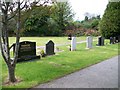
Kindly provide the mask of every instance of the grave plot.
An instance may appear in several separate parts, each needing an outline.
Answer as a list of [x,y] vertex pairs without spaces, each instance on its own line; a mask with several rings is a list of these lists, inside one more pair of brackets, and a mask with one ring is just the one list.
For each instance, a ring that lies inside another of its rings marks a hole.
[[54,47],[54,43],[51,39],[46,45],[45,50],[45,54],[48,55],[54,55],[55,54],[54,49],[55,45]]
[[91,49],[92,47],[93,42],[93,38],[90,36],[88,36],[87,39],[86,44],[86,48]]
[[104,46],[104,37],[100,36],[98,38],[98,42],[97,46]]
[[72,37],[71,44],[71,51],[75,51],[76,49],[76,43],[77,45],[76,41],[76,37]]
[[[24,41],[22,42],[21,43],[20,41],[19,46],[20,44],[18,52],[18,57],[17,62],[20,62],[34,59],[40,59],[40,56],[37,56],[36,53],[36,42]],[[15,44],[12,45],[13,49],[13,55],[15,51]]]

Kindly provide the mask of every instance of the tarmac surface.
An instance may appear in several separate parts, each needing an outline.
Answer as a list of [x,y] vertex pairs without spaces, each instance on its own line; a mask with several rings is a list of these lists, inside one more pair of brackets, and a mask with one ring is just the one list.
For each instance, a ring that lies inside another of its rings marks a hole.
[[114,57],[110,59],[104,61],[95,65],[88,67],[79,71],[66,76],[50,82],[43,84],[39,85],[36,87],[33,88],[118,88],[118,56],[117,56],[115,57]]

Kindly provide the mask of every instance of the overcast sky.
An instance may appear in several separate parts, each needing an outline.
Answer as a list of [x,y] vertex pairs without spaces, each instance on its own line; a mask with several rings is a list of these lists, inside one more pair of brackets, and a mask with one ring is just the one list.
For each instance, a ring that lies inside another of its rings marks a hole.
[[70,3],[74,12],[76,13],[75,18],[75,20],[83,20],[84,18],[84,14],[87,12],[91,14],[94,14],[99,15],[97,14],[102,15],[104,14],[104,10],[105,10],[108,3],[108,0],[68,0]]

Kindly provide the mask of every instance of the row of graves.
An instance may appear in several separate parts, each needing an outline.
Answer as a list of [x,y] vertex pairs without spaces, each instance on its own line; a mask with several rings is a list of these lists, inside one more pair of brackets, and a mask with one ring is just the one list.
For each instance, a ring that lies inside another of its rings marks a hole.
[[[40,59],[41,57],[39,54],[37,57],[36,52],[36,42],[24,41],[19,43],[18,57],[17,62],[19,62],[28,61],[36,59]],[[50,40],[46,45],[45,51],[45,55],[43,56],[54,55],[55,54],[54,49],[54,42]],[[15,42],[10,48],[10,49],[13,48],[13,55],[15,52],[15,44],[16,46]]]
[[[36,42],[24,41],[19,43],[18,57],[17,62],[30,61],[28,60],[39,59],[42,57],[39,55],[37,57],[36,52]],[[45,52],[44,56],[55,55],[55,50],[54,52],[55,48],[55,45],[53,41],[51,40],[46,44],[45,48]],[[71,46],[69,50],[71,51],[75,51],[76,49],[77,42],[76,41],[76,37],[74,37],[70,35],[68,36],[68,40],[72,41],[71,42],[71,45],[69,46]],[[88,36],[86,40],[86,48],[91,49],[93,46],[93,38],[92,36]],[[110,44],[114,44],[120,42],[120,36],[118,37],[110,37]],[[104,46],[104,39],[105,41],[104,37],[100,37],[102,36],[98,37],[98,42],[97,46]],[[16,44],[15,43],[10,47],[13,48],[13,55],[15,52],[15,46]]]
[[[70,51],[75,51],[76,49],[76,43],[77,45],[76,41],[76,37],[72,37],[70,34],[68,37],[68,40],[71,40],[71,44]],[[86,40],[86,47],[87,49],[91,49],[93,46],[93,37],[92,36],[88,36]],[[120,41],[120,36],[115,36],[117,37],[110,37],[110,38],[109,41],[110,39],[110,44],[112,44],[119,43]],[[99,36],[98,39],[98,44],[95,45],[98,46],[104,46],[105,44],[104,45],[105,39],[105,38],[101,36]]]

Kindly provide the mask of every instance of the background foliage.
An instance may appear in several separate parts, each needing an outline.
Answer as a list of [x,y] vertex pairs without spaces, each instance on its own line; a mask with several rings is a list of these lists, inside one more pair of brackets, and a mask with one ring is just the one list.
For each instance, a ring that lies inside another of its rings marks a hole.
[[104,14],[102,19],[100,23],[100,31],[102,35],[106,38],[110,38],[111,36],[115,36],[120,35],[120,2],[110,2],[107,6],[107,7]]
[[[65,36],[70,34],[78,36],[85,35],[91,35],[96,36],[100,35],[99,31],[97,30],[99,29],[98,27],[100,20],[101,20],[100,15],[94,16],[90,15],[89,13],[85,15],[85,19],[82,21],[74,21],[74,19],[73,19],[75,14],[72,9],[68,2],[63,2],[61,3],[57,3],[52,5],[48,5],[32,6],[30,9],[24,10],[21,11],[21,36]],[[9,30],[10,37],[15,35],[16,23],[16,17],[10,21]]]

